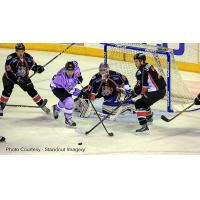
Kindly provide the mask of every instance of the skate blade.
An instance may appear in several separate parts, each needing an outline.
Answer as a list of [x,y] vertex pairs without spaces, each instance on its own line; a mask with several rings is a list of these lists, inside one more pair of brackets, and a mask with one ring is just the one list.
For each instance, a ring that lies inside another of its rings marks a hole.
[[66,127],[72,129],[77,129],[77,126],[71,126],[66,124]]
[[149,136],[150,134],[150,130],[145,130],[147,131],[139,132],[135,132],[134,135],[139,136]]
[[42,107],[44,108],[40,108],[47,114],[50,114],[51,112],[52,111],[48,108],[46,107]]

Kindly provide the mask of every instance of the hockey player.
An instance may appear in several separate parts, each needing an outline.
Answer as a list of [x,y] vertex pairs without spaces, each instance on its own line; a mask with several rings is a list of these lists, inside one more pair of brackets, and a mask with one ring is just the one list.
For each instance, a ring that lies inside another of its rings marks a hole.
[[164,97],[166,93],[166,83],[163,77],[159,75],[155,68],[150,64],[146,62],[146,58],[145,54],[141,53],[138,53],[134,55],[134,61],[137,68],[136,76],[137,82],[135,86],[133,91],[131,91],[131,95],[133,98],[141,94],[141,98],[140,98],[135,102],[136,112],[138,119],[139,123],[141,126],[141,128],[137,129],[136,132],[141,132],[148,131],[149,129],[147,125],[147,122],[149,122],[153,121],[152,114],[150,107],[152,105]]
[[34,61],[32,56],[25,52],[25,46],[21,43],[17,43],[15,47],[15,53],[10,54],[7,58],[5,65],[5,72],[2,79],[3,81],[4,91],[3,89],[2,95],[0,99],[0,116],[3,116],[3,111],[12,93],[15,84],[16,84],[24,91],[28,93],[28,94],[41,109],[48,113],[50,110],[45,106],[47,102],[46,98],[43,100],[36,90],[35,91],[34,86],[32,82],[29,78],[29,71],[31,70],[38,73],[42,73],[44,70],[43,66],[39,65]]
[[102,114],[108,114],[112,112],[114,108],[118,106],[121,102],[120,101],[120,97],[122,93],[126,95],[126,96],[130,96],[130,89],[129,84],[127,78],[123,75],[117,72],[110,70],[109,69],[109,65],[107,64],[101,63],[99,67],[99,72],[92,77],[89,84],[86,89],[84,89],[82,98],[81,102],[82,104],[82,108],[80,117],[88,117],[88,110],[89,102],[87,99],[91,98],[89,99],[92,101],[96,99],[103,98],[104,100],[102,108]]
[[75,96],[79,96],[79,95],[81,91],[77,88],[74,87],[78,84],[78,83],[83,81],[78,63],[75,61],[70,61],[65,64],[65,67],[60,70],[53,78],[50,86],[51,86],[52,91],[54,94],[59,100],[57,104],[53,106],[53,110],[54,118],[57,119],[61,110],[64,110],[65,122],[68,126],[76,126],[76,124],[72,119],[74,100],[71,95]]
[[194,101],[195,105],[200,105],[200,92],[195,99]]

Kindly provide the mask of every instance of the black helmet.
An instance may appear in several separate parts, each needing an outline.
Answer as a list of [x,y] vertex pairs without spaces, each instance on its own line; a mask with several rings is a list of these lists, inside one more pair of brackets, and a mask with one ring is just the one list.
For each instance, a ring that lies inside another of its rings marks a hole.
[[146,60],[146,55],[142,53],[138,53],[134,55],[134,60],[136,60],[136,59],[141,61],[141,60],[145,62]]
[[16,51],[20,50],[24,50],[25,52],[25,47],[23,43],[18,43],[15,45],[15,49]]
[[69,71],[73,71],[75,68],[75,64],[71,61],[67,62],[65,65],[65,69]]

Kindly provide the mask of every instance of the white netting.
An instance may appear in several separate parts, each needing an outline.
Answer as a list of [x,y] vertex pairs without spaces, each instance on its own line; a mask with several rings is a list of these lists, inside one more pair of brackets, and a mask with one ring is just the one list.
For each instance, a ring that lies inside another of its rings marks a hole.
[[[141,51],[138,51],[134,50],[125,48],[125,46],[144,47],[148,49],[149,50],[158,50],[158,46],[153,46],[141,44],[137,43],[138,44],[128,43],[120,43],[118,47],[107,46],[107,62],[109,65],[111,70],[114,70],[126,75],[132,88],[133,88],[136,82],[135,74],[137,70],[133,60],[133,55]],[[190,92],[184,83],[178,70],[175,61],[174,56],[172,51],[169,51],[171,56],[171,74],[170,78],[171,86],[171,98],[172,108],[176,103],[176,105],[190,103],[193,98]],[[147,58],[147,62],[153,65],[162,76],[167,80],[167,56],[163,54],[156,54],[152,52],[146,52],[143,51],[141,52],[145,54]]]

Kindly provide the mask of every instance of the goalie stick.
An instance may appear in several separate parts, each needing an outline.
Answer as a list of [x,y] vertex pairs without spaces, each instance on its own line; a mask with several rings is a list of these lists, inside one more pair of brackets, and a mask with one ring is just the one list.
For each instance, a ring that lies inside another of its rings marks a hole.
[[40,108],[47,114],[51,113],[50,112],[50,108],[49,110],[46,106],[47,103],[47,99],[44,99],[44,103],[45,103],[43,107],[39,106],[34,106],[26,105],[12,104],[8,104],[5,106],[12,107],[18,107],[33,108]]
[[133,97],[130,96],[124,100],[121,104],[114,109],[113,110],[112,112],[108,114],[102,119],[94,126],[88,131],[85,132],[86,135],[93,131],[96,127],[97,127],[105,120],[111,115],[119,108],[125,103]]
[[[69,49],[70,48],[75,44],[77,43],[72,43],[68,46],[61,52],[49,61],[44,65],[42,66],[45,67],[49,64],[59,56]],[[29,77],[30,78],[31,78],[36,74],[38,73],[36,72]]]
[[187,107],[176,115],[170,119],[168,118],[164,115],[161,116],[161,119],[166,122],[169,122],[173,120],[184,112],[188,109],[192,107],[195,103],[193,103]]
[[[115,135],[111,132],[108,132],[107,128],[106,127],[102,121],[101,123],[101,118],[98,113],[91,100],[90,99],[89,97],[89,101],[92,106],[92,107],[94,110],[100,121],[100,122],[104,128],[106,132],[108,135],[109,136],[113,136]],[[80,81],[79,82],[79,83],[82,89],[84,89],[84,88]]]

